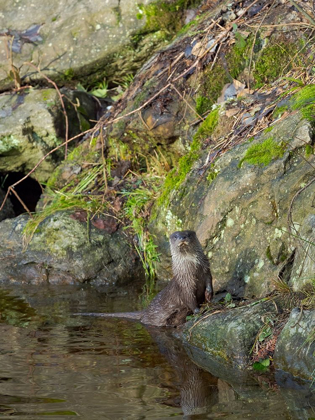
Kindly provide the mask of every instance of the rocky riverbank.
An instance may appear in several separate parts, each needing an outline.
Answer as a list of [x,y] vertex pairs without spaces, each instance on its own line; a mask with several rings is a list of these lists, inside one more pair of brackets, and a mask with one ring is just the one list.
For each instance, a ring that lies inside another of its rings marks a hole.
[[[228,364],[238,364],[242,369],[251,361],[249,353],[263,330],[269,328],[272,352],[266,354],[257,346],[256,353],[265,364],[274,362],[276,367],[312,382],[314,375],[314,242],[313,235],[315,85],[312,32],[315,23],[311,2],[278,1],[204,2],[200,4],[177,1],[131,5],[114,4],[105,8],[100,4],[75,3],[61,11],[52,2],[52,13],[20,1],[18,21],[7,2],[1,15],[0,98],[0,195],[3,199],[0,216],[1,254],[0,278],[2,282],[67,284],[86,282],[113,288],[149,278],[146,292],[150,294],[154,276],[164,280],[171,276],[168,236],[175,230],[188,229],[195,230],[211,262],[216,300],[228,305],[243,302],[241,307],[208,308],[213,311],[184,332],[186,341]],[[292,347],[303,353],[301,364],[289,355]],[[271,299],[247,308],[248,301],[266,299]],[[281,333],[279,325],[284,315],[288,320]]]

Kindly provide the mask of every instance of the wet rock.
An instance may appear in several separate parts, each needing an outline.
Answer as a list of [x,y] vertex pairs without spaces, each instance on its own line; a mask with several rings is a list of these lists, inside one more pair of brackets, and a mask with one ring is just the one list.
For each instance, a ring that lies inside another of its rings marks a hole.
[[112,234],[107,233],[105,229],[99,229],[92,225],[88,228],[87,223],[72,218],[70,214],[59,212],[45,220],[37,229],[29,245],[23,248],[23,231],[28,220],[28,216],[23,215],[13,219],[8,219],[0,223],[0,235],[2,239],[0,246],[1,261],[0,272],[0,282],[38,284],[42,283],[57,284],[67,284],[88,282],[97,278],[97,284],[110,286],[124,285],[130,282],[136,282],[143,277],[142,267],[135,253],[129,244],[123,232],[117,231]]
[[285,404],[288,408],[291,418],[308,419],[312,418],[311,410],[312,412],[315,405],[315,401],[314,384],[312,385],[307,381],[294,377],[288,373],[278,370],[275,374],[277,384],[280,388],[280,392]]
[[300,309],[296,308],[292,311],[288,321],[278,338],[274,355],[274,363],[276,368],[292,375],[310,381],[314,381],[315,363],[315,341],[314,337],[315,325],[315,310],[305,310],[301,313]]
[[275,306],[272,302],[263,302],[254,306],[250,305],[234,309],[206,315],[203,319],[197,321],[195,325],[191,322],[186,324],[183,331],[184,340],[191,346],[196,347],[204,352],[211,358],[230,366],[245,368],[249,361],[250,353],[251,349],[260,330],[263,327],[265,318],[275,319],[277,315],[277,310]]

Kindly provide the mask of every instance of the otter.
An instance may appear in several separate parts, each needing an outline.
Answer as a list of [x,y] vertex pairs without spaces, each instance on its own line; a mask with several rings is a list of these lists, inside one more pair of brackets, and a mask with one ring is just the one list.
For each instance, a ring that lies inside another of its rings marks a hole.
[[173,278],[165,288],[161,290],[151,302],[146,309],[136,312],[114,313],[83,313],[75,315],[82,315],[104,317],[112,317],[127,318],[139,321],[144,324],[161,327],[164,326],[177,326],[184,323],[187,315],[199,312],[199,307],[205,300],[209,302],[213,296],[212,277],[209,262],[194,231],[187,230],[175,232],[170,235],[170,245],[172,260]]

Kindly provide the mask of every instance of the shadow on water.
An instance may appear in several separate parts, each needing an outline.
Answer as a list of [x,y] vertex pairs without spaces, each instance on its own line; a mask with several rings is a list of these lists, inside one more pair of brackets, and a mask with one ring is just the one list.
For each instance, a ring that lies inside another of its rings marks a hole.
[[0,418],[36,419],[40,418],[65,419],[74,416],[89,420],[110,419],[168,419],[174,417],[197,420],[218,418],[233,419],[306,419],[315,418],[314,388],[298,384],[290,378],[278,375],[276,382],[274,377],[254,376],[224,367],[204,357],[203,353],[194,348],[186,347],[172,335],[175,330],[143,327],[140,323],[123,320],[75,317],[70,315],[77,312],[118,312],[139,309],[139,301],[136,293],[118,293],[114,296],[89,287],[24,287],[0,289]]

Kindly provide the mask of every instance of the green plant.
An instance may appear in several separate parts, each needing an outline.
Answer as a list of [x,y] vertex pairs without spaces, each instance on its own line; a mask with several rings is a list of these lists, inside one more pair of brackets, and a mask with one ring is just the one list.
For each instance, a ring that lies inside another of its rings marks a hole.
[[30,242],[34,234],[44,220],[57,212],[76,209],[82,209],[87,211],[88,215],[92,215],[104,210],[104,204],[100,195],[87,194],[88,190],[94,183],[97,177],[102,176],[103,172],[103,165],[99,164],[83,177],[77,185],[73,186],[71,183],[59,191],[54,191],[47,186],[45,192],[45,200],[46,202],[43,210],[33,216],[27,223],[23,231],[26,244]]
[[292,108],[300,110],[304,118],[310,121],[314,126],[315,122],[315,84],[310,84],[303,88],[292,97],[292,104],[293,102]]
[[238,165],[239,168],[242,167],[243,162],[248,162],[249,164],[266,166],[274,159],[280,158],[284,155],[286,145],[281,142],[280,144],[274,141],[272,137],[270,137],[263,142],[254,144],[248,148],[244,156],[241,160]]
[[95,96],[102,98],[104,98],[107,96],[108,92],[108,83],[105,79],[103,82],[99,82],[96,87],[95,89],[91,90],[91,92],[90,93]]
[[[266,83],[270,83],[280,76],[283,69],[283,63],[288,61],[290,57],[296,50],[295,46],[290,44],[281,43],[267,46],[263,51],[259,59],[257,60],[253,74],[256,81],[255,87],[258,88],[262,86]],[[292,66],[289,66],[288,69],[289,71]]]
[[214,102],[210,99],[206,97],[202,96],[198,96],[196,99],[196,112],[200,115],[202,116],[205,113],[210,110],[213,103]]
[[[148,279],[154,279],[156,274],[156,263],[159,259],[159,255],[158,253],[152,237],[147,230],[145,221],[149,208],[156,197],[157,189],[152,182],[149,188],[142,186],[132,191],[123,193],[123,196],[128,197],[124,207],[125,214],[131,223],[131,227],[136,234],[138,239],[138,243],[135,246],[143,265],[146,275]],[[155,283],[150,282],[149,281],[147,291],[149,295],[154,284]]]
[[193,139],[193,142],[191,146],[191,150],[195,150],[199,149],[199,143],[197,146],[197,142],[208,137],[212,134],[216,127],[218,123],[219,116],[219,112],[220,108],[218,107],[213,110],[212,111],[201,124],[198,129]]
[[258,361],[260,362],[255,362],[253,365],[253,369],[257,371],[266,372],[268,369],[270,365],[270,359],[268,358],[266,359]]

